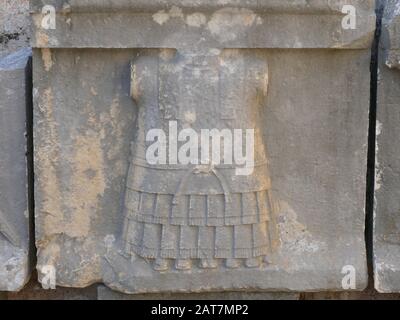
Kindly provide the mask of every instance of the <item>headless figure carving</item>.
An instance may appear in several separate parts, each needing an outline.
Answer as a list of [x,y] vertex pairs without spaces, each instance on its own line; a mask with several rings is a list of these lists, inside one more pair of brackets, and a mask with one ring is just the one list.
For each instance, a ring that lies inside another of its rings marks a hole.
[[[212,268],[259,267],[266,259],[270,251],[270,216],[271,212],[270,183],[266,151],[262,138],[261,124],[268,84],[268,67],[265,58],[247,50],[211,50],[206,53],[199,54],[168,49],[142,51],[132,63],[131,94],[138,108],[137,131],[132,148],[132,156],[127,181],[124,206],[125,218],[123,237],[127,254],[152,261],[155,270],[163,271],[171,269],[188,270],[196,266],[203,269]],[[200,134],[201,129],[233,129],[254,129],[254,171],[248,175],[236,175],[237,164],[225,164],[222,158],[220,164],[196,165],[170,164],[149,164],[146,160],[146,150],[151,142],[146,142],[146,134],[152,129],[162,129],[168,136],[170,121],[176,121],[178,131],[189,127]]]

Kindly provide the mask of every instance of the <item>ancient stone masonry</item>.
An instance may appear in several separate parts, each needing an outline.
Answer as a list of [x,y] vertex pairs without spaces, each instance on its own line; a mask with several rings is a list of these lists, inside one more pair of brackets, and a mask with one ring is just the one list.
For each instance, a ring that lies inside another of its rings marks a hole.
[[30,66],[28,62],[31,55],[31,49],[22,49],[0,60],[0,184],[0,291],[14,291],[22,289],[25,284],[29,279],[31,268],[31,257],[29,237],[29,223],[31,218],[28,202],[28,162],[26,157],[27,149],[26,107],[31,99],[29,92],[30,85],[29,80]]
[[374,237],[374,263],[375,285],[376,289],[381,292],[400,292],[400,234],[399,197],[400,187],[399,172],[400,168],[398,140],[400,135],[399,127],[400,79],[399,63],[400,59],[400,1],[382,1],[386,5],[383,16],[382,25],[382,32],[380,44],[379,57],[377,116],[377,126],[375,194]]
[[[370,50],[375,30],[374,1],[294,1],[200,1],[178,0],[132,1],[36,1],[31,1],[33,32],[33,86],[34,108],[36,234],[39,281],[45,284],[49,279],[49,270],[53,270],[57,286],[84,287],[97,282],[121,293],[208,292],[244,290],[285,291],[343,290],[343,270],[356,273],[353,290],[363,290],[367,283],[364,231],[365,182],[367,166]],[[42,6],[55,6],[55,28],[43,28]],[[354,8],[355,28],[344,26],[344,5]],[[224,150],[214,152],[215,133]],[[239,148],[240,152],[229,154],[230,149]],[[243,161],[243,154],[252,156]]]

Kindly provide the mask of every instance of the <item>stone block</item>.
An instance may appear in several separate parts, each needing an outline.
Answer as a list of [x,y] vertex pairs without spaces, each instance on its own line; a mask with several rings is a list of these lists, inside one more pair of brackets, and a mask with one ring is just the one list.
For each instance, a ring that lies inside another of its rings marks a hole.
[[375,192],[374,237],[374,264],[375,286],[379,292],[400,292],[400,218],[399,214],[400,208],[400,178],[399,173],[400,167],[398,142],[400,135],[398,122],[400,115],[399,106],[400,100],[400,1],[382,1],[386,6],[384,11],[382,23],[382,31],[379,52],[378,92],[377,107],[377,126]]
[[30,98],[30,65],[29,61],[31,54],[31,49],[22,49],[0,60],[0,184],[0,291],[19,291],[29,279],[31,267],[30,262],[30,218],[31,212],[28,202],[28,163],[26,155],[28,151],[27,136],[27,108],[31,107]]
[[[375,29],[374,1],[345,1],[354,8],[355,29],[343,28],[350,15],[342,13],[343,1],[312,1],[306,7],[303,1],[223,1],[137,1],[46,1],[55,6],[57,28],[42,29],[41,1],[32,1],[34,64],[35,197],[39,281],[46,283],[53,269],[57,286],[82,287],[101,281],[113,290],[133,294],[177,292],[182,293],[249,291],[282,291],[286,292],[364,289],[367,283],[364,232],[370,78],[370,51]],[[231,164],[225,151],[207,154],[210,148],[197,145],[189,153],[181,146],[186,139],[212,129],[226,135],[226,149],[245,147],[249,162]],[[231,132],[240,132],[239,139],[229,147]],[[156,139],[145,139],[156,132],[151,129],[161,129]],[[187,138],[174,145],[178,132]],[[242,144],[244,131],[251,137]]]

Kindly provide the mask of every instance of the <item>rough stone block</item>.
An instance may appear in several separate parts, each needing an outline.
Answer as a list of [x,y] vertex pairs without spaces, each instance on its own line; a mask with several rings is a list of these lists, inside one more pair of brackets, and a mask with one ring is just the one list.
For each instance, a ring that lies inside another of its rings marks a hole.
[[29,278],[31,269],[30,262],[30,244],[29,240],[30,212],[28,202],[28,188],[27,141],[26,137],[27,129],[26,125],[27,117],[27,103],[29,103],[29,84],[28,63],[31,53],[31,49],[23,49],[0,60],[0,291],[15,291],[20,290]]
[[399,122],[400,116],[399,104],[400,100],[400,1],[382,1],[386,6],[384,12],[382,24],[382,32],[379,51],[378,95],[377,108],[377,125],[375,197],[374,234],[374,261],[375,287],[380,292],[400,292],[400,201],[400,178],[399,174],[400,168],[398,141],[400,136]]
[[[345,1],[355,7],[356,29],[343,28],[343,1],[314,1],[305,7],[303,1],[223,1],[224,5],[214,1],[125,1],[46,1],[56,7],[57,29],[42,29],[41,1],[33,1],[35,176],[36,223],[39,281],[46,284],[52,269],[59,286],[82,287],[101,281],[114,290],[126,293],[145,293],[227,291],[297,291],[343,290],[347,282],[353,290],[363,290],[367,282],[364,234],[364,216],[370,76],[370,49],[375,29],[374,1]],[[204,130],[251,131],[254,143],[245,141],[255,165],[243,168],[239,163],[217,162],[217,158],[229,159],[225,153],[214,153],[201,159],[201,163],[175,163],[174,132],[190,128],[197,134]],[[155,162],[147,157],[153,144],[145,139],[152,129],[163,129],[168,142],[161,140]],[[167,164],[162,160],[166,145],[169,153]],[[251,168],[248,174],[239,174],[237,169]]]

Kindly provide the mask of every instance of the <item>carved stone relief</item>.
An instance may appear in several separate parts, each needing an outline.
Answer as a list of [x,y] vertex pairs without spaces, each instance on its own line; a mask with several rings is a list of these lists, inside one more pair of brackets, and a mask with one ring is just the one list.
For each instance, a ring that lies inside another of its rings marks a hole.
[[[364,219],[370,48],[375,25],[372,1],[357,2],[360,28],[350,31],[342,30],[340,4],[300,6],[298,1],[239,5],[233,0],[228,8],[212,4],[192,4],[175,0],[174,6],[128,1],[113,9],[95,2],[92,8],[72,1],[67,9],[57,6],[58,26],[56,30],[41,30],[38,4],[33,4],[34,47],[36,211],[39,281],[44,281],[43,267],[50,265],[56,270],[57,284],[76,287],[102,282],[112,289],[127,293],[191,292],[241,290],[278,290],[289,291],[342,290],[343,268],[351,265],[357,272],[355,291],[363,289],[367,283],[364,234]],[[215,134],[224,147],[217,152],[213,150]],[[249,161],[239,161],[246,155],[252,155]]]

